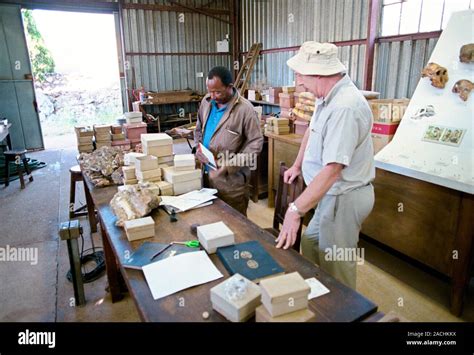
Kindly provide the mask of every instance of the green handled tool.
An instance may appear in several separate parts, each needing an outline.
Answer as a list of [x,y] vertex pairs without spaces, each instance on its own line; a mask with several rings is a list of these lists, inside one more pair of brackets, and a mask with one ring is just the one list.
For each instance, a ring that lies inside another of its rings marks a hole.
[[174,244],[185,245],[186,247],[193,248],[199,248],[200,246],[200,245],[199,241],[195,240],[191,240],[193,241],[179,242],[172,242],[172,244]]

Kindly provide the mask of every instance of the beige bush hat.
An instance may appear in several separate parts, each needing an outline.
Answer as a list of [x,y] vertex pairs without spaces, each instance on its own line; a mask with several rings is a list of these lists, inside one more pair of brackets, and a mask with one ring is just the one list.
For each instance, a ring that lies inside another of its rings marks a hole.
[[317,75],[328,76],[343,72],[346,72],[346,68],[337,57],[337,47],[333,44],[310,41],[304,43],[301,47],[298,53],[287,61],[287,65],[296,72],[303,75]]

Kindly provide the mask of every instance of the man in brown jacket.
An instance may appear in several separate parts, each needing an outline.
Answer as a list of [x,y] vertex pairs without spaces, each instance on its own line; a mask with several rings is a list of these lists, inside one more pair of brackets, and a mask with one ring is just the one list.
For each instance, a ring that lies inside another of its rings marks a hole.
[[[262,149],[263,139],[257,115],[252,104],[240,95],[233,85],[230,71],[223,67],[215,67],[209,73],[206,82],[208,93],[203,99],[200,105],[195,133],[195,142],[197,146],[196,156],[199,161],[204,164],[204,186],[218,189],[218,197],[246,216],[249,199],[249,192],[250,170],[256,168],[257,158]],[[210,150],[216,159],[217,165],[216,171],[208,166],[209,162],[199,147],[199,142]]]

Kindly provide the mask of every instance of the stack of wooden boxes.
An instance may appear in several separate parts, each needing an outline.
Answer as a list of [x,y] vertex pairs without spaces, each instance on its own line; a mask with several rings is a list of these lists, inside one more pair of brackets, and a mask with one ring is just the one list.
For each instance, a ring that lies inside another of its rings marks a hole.
[[274,133],[278,135],[286,135],[290,133],[290,120],[287,118],[275,118],[272,120],[273,132]]
[[374,148],[374,154],[376,154],[392,140],[400,122],[404,115],[409,103],[409,99],[377,99],[368,101],[372,110],[374,121],[372,129],[372,137]]
[[106,146],[110,147],[112,138],[111,137],[111,126],[109,125],[94,125],[94,132],[95,138],[96,148],[99,149],[102,147]]
[[292,273],[261,280],[260,284],[262,305],[256,309],[256,322],[307,322],[315,320],[315,314],[308,309],[308,296],[310,292],[310,287],[301,276],[298,272]]
[[162,177],[161,170],[158,164],[158,160],[155,156],[147,155],[143,157],[137,157],[135,163],[135,174],[138,182],[157,182],[161,181],[161,175]]
[[120,147],[123,150],[127,151],[131,149],[130,141],[129,140],[125,138],[125,134],[123,133],[123,129],[121,125],[112,125],[111,129],[112,133],[112,146]]
[[123,125],[123,129],[125,134],[126,140],[127,138],[130,142],[131,148],[134,149],[137,145],[141,143],[141,135],[147,133],[147,124],[143,122],[139,122],[141,123],[127,123]]
[[293,111],[293,117],[295,118],[294,125],[294,134],[304,135],[309,126],[312,117],[316,109],[315,102],[315,98],[314,94],[307,92],[301,92],[299,93],[295,93],[295,98],[297,98],[297,102]]
[[283,93],[279,93],[279,104],[282,111],[289,110],[293,108],[294,108],[295,104],[294,96],[295,88],[293,87],[283,87],[282,89]]
[[124,185],[133,185],[138,183],[138,181],[136,177],[135,168],[135,166],[123,166],[122,169],[123,174],[124,178],[124,182],[123,180]]
[[270,87],[269,90],[269,102],[275,104],[279,104],[279,94],[283,92],[283,91],[282,87]]
[[141,134],[141,142],[144,155],[145,154],[154,156],[158,158],[158,163],[161,164],[165,162],[173,161],[173,142],[172,138],[168,135],[164,133],[158,133],[156,134]]
[[182,171],[178,170],[174,167],[165,167],[161,170],[163,171],[163,176],[165,181],[173,185],[173,189],[174,195],[181,195],[194,190],[198,190],[202,188],[202,178],[200,169],[195,169]]
[[82,126],[76,126],[75,129],[76,136],[77,140],[77,144],[79,153],[91,153],[94,149],[93,144],[93,140],[94,132],[90,127]]

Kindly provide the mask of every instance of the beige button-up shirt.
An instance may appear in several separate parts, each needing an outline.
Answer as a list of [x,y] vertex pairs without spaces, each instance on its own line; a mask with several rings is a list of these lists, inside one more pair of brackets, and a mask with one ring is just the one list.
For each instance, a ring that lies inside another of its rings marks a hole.
[[341,177],[327,192],[331,195],[339,195],[369,184],[375,177],[375,171],[373,147],[371,136],[371,131],[373,118],[369,105],[363,96],[346,74],[332,89],[326,98],[317,100],[317,109],[311,120],[309,137],[303,160],[302,171],[305,182],[308,186],[314,178],[329,163],[339,163],[345,166],[341,173]]

